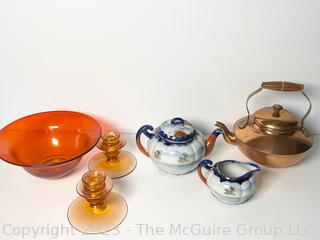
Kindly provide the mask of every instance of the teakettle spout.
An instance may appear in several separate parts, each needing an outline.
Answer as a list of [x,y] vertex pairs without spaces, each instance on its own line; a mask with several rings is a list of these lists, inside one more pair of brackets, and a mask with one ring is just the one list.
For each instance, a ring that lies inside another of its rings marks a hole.
[[229,142],[227,143],[235,145],[236,141],[236,137],[235,137],[234,133],[231,132],[226,126],[226,125],[221,122],[217,121],[215,125],[216,127],[220,128],[223,132],[223,136],[226,142]]

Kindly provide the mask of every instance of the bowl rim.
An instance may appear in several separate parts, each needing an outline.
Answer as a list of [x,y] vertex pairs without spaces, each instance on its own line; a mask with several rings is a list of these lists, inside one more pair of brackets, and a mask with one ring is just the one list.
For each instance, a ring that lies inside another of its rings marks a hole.
[[85,114],[81,112],[65,110],[54,110],[50,111],[47,111],[39,112],[24,116],[13,121],[6,125],[2,128],[0,130],[0,134],[10,126],[11,126],[17,122],[22,120],[28,118],[38,115],[40,115],[48,113],[67,113],[78,114],[86,117],[92,120],[96,125],[99,131],[99,135],[97,137],[96,141],[85,150],[76,155],[76,156],[57,163],[37,164],[21,164],[13,163],[10,161],[6,159],[0,154],[0,159],[1,159],[6,162],[13,165],[18,166],[29,168],[40,168],[54,166],[60,165],[77,159],[81,157],[90,151],[96,146],[100,139],[102,131],[102,129],[98,121],[94,118],[87,114]]

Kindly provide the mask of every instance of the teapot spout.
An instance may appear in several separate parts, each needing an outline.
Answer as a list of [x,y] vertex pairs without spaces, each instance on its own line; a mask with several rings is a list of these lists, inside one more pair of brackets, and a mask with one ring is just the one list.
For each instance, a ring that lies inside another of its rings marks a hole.
[[216,141],[216,139],[219,135],[223,133],[221,129],[218,128],[214,130],[208,137],[206,141],[206,149],[205,156],[212,152],[213,149]]
[[224,139],[226,139],[224,140],[230,144],[235,145],[236,143],[236,138],[234,134],[234,133],[231,132],[226,126],[226,125],[221,122],[217,121],[215,125],[217,127],[222,130]]

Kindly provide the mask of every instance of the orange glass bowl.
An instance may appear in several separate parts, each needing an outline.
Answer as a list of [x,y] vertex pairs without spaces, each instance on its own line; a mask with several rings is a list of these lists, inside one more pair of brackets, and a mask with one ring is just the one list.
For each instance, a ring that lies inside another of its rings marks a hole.
[[78,112],[66,111],[51,111],[33,114],[14,121],[0,130],[0,158],[9,163],[20,166],[33,175],[45,178],[58,178],[67,174],[79,164],[82,156],[93,148],[97,143],[101,134],[101,128],[98,122],[93,118],[87,115]]

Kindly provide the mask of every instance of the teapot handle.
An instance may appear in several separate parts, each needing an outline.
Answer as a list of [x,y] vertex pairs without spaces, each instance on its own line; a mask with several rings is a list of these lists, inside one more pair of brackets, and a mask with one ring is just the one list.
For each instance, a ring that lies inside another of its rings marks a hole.
[[207,179],[203,176],[202,169],[204,167],[209,170],[212,168],[213,164],[214,163],[210,160],[203,160],[199,163],[197,171],[199,176],[199,177],[206,186],[207,184]]
[[304,90],[304,85],[302,84],[290,82],[273,81],[271,82],[262,82],[261,87],[252,92],[247,98],[246,102],[247,118],[242,121],[239,122],[239,128],[243,129],[244,128],[246,127],[249,120],[250,114],[249,108],[248,107],[248,103],[251,98],[260,92],[264,89],[272,90],[277,91],[301,91],[302,95],[307,99],[309,103],[309,107],[307,111],[301,120],[301,130],[303,131],[304,135],[309,136],[309,135],[305,129],[303,128],[304,122],[307,117],[311,111],[312,107],[312,104],[310,99],[303,90]]
[[148,152],[143,146],[141,142],[141,135],[142,133],[146,135],[150,140],[151,138],[155,135],[151,132],[148,131],[153,131],[154,128],[150,125],[144,125],[137,131],[136,138],[136,143],[139,149],[142,153],[148,157],[150,156]]

